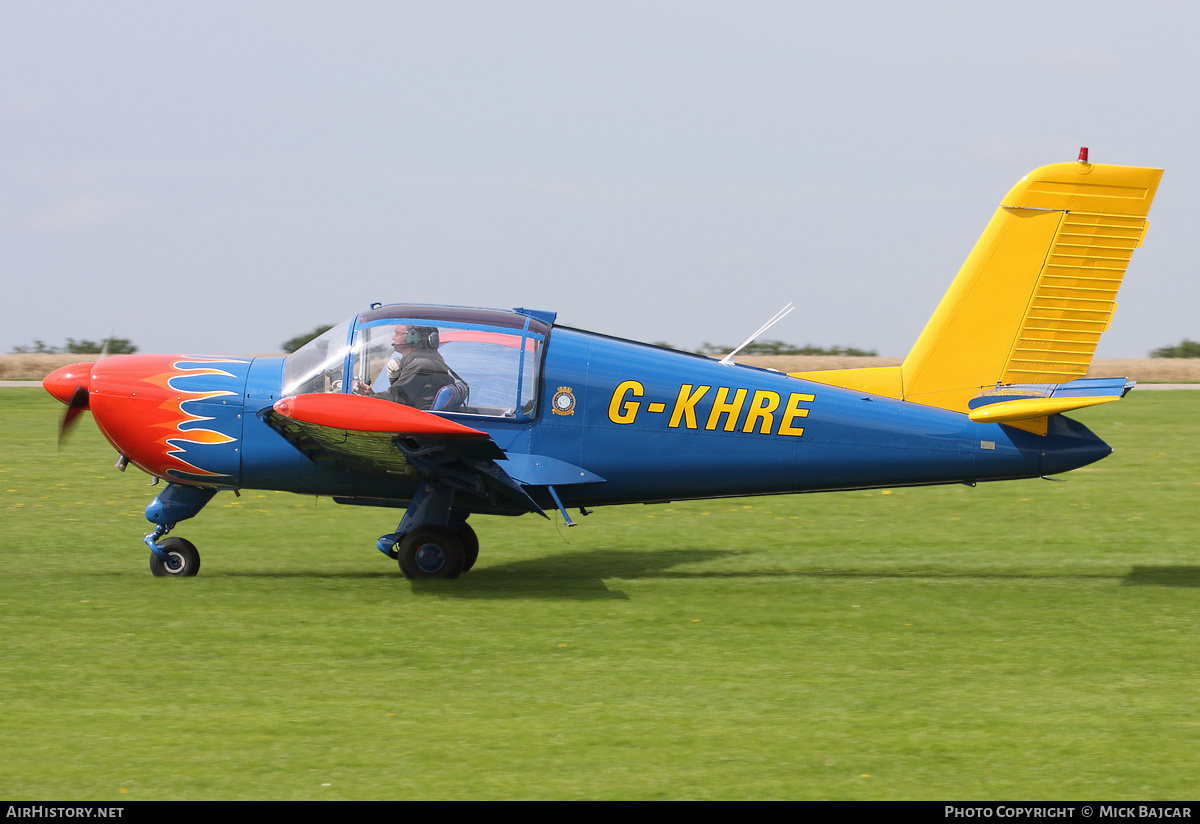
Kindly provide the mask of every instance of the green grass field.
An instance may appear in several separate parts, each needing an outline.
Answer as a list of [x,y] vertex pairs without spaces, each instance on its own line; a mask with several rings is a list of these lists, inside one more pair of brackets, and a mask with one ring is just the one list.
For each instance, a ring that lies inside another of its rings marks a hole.
[[408,582],[372,545],[400,513],[274,493],[223,494],[176,532],[199,545],[204,565],[195,580],[157,579],[148,570],[142,510],[155,493],[142,473],[111,469],[115,454],[86,419],[62,453],[53,445],[61,406],[37,388],[0,391],[0,797],[29,799],[672,798],[1195,799],[1200,762],[1200,555],[1196,543],[1200,490],[1200,392],[1135,392],[1121,402],[1075,414],[1118,451],[1058,483],[1033,481],[601,509],[571,530],[533,518],[474,518],[484,548],[477,568],[457,582]]

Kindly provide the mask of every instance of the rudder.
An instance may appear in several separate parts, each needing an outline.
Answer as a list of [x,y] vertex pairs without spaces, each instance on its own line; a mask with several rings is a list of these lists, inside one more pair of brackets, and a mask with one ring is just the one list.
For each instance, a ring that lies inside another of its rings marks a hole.
[[1079,163],[1046,165],[1028,174],[1008,192],[901,367],[797,373],[798,377],[962,412],[981,389],[1002,384],[1056,384],[1084,377],[1101,334],[1107,327],[1116,305],[1114,300],[1134,249],[1140,245],[1147,225],[1146,217],[1163,171],[1158,169]]

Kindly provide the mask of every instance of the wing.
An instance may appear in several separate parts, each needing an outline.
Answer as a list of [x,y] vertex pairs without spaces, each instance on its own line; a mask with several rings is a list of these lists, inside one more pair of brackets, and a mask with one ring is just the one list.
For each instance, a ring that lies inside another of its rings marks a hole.
[[261,419],[314,462],[328,461],[350,472],[387,478],[406,476],[441,482],[496,504],[503,502],[523,510],[544,514],[542,509],[496,461],[505,459],[505,454],[487,433],[417,409],[377,398],[337,393],[315,393],[287,397],[258,413]]

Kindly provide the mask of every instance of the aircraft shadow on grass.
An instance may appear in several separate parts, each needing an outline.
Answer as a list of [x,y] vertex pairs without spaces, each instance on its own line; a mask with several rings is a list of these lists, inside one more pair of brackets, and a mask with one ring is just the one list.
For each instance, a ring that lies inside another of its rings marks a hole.
[[[609,588],[605,580],[790,578],[811,579],[983,580],[988,581],[1023,580],[1045,580],[1058,578],[1119,580],[1122,586],[1200,587],[1200,566],[1134,566],[1128,575],[1024,572],[841,569],[833,568],[781,569],[757,568],[751,561],[753,551],[691,548],[637,551],[600,547],[592,550],[562,552],[493,566],[481,566],[451,586],[433,579],[416,579],[410,583],[415,595],[477,599],[629,600],[624,591]],[[394,580],[392,572],[348,572],[344,573],[233,571],[215,574],[219,576],[263,578],[330,578]],[[680,569],[681,566],[714,562],[736,555],[744,562],[738,569]]]
[[1200,587],[1200,566],[1179,566],[1134,566],[1122,582],[1123,586]]
[[[479,567],[450,587],[435,579],[414,579],[411,592],[422,595],[453,596],[465,598],[538,598],[552,600],[627,600],[627,596],[619,590],[610,590],[604,582],[608,578],[634,579],[691,577],[696,573],[672,572],[673,567],[716,560],[734,553],[725,550],[687,549],[652,551],[616,551],[608,548],[567,552],[487,567]],[[230,577],[387,579],[394,582],[395,573],[371,572],[322,573],[298,572],[231,571],[217,574]],[[742,577],[755,574],[747,571],[732,571],[728,575]],[[726,577],[725,573],[703,573],[703,577]]]

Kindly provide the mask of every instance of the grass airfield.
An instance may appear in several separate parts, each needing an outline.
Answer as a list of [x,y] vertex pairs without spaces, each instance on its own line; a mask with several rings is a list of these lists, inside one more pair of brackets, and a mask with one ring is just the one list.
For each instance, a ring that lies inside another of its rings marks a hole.
[[142,510],[156,492],[140,472],[113,470],[114,452],[86,419],[61,453],[54,446],[61,405],[36,388],[0,392],[0,796],[15,799],[692,798],[1195,799],[1200,766],[1200,557],[1196,545],[1200,491],[1200,392],[1133,392],[1125,401],[1072,414],[1115,447],[1115,455],[1053,483],[1044,481],[727,500],[601,509],[572,530],[534,518],[473,518],[483,548],[477,568],[456,582],[407,582],[373,544],[402,513],[276,493],[220,494],[197,518],[176,528],[201,549],[201,575],[191,580],[155,579],[149,573]]

